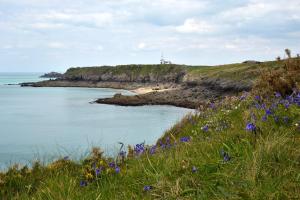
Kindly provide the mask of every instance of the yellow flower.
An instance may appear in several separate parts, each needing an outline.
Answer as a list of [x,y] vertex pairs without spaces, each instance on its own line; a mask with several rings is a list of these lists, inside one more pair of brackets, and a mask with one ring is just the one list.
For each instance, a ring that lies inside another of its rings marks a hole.
[[92,179],[93,177],[94,176],[90,173],[88,173],[85,175],[86,179]]
[[104,161],[102,160],[100,160],[99,163],[102,167],[104,165]]

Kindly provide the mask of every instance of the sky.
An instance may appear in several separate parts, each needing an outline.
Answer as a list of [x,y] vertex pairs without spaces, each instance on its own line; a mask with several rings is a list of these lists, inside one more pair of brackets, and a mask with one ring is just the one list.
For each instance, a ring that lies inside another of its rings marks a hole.
[[166,59],[179,64],[202,65],[212,65],[241,62],[247,60],[273,60],[278,56],[284,56],[284,48],[289,48],[295,54],[300,52],[300,0],[156,0],[0,0],[0,72],[44,72],[55,71],[64,72],[68,67],[131,64],[158,64],[162,53]]

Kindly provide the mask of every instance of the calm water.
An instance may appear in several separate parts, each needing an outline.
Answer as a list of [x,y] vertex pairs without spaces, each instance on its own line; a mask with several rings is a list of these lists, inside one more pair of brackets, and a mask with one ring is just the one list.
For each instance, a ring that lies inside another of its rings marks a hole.
[[74,88],[22,88],[16,85],[10,86],[4,84],[18,83],[26,81],[39,81],[38,74],[0,74],[0,167],[4,167],[15,162],[28,164],[34,159],[38,158],[47,161],[59,156],[70,156],[74,158],[78,158],[86,153],[93,146],[99,146],[107,151],[114,152],[119,147],[117,142],[122,142],[126,144],[136,144],[144,141],[148,144],[152,144],[161,136],[163,132],[169,128],[191,110],[187,109],[165,106],[124,107],[109,105],[90,104],[89,102],[101,97],[112,97],[115,93],[132,94],[125,90],[102,89]]

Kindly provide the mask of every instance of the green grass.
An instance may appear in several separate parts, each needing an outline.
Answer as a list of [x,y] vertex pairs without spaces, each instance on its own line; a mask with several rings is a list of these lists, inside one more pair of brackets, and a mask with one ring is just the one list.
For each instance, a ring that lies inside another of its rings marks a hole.
[[[164,134],[157,144],[170,142],[171,147],[165,148],[158,147],[155,154],[151,155],[148,150],[140,156],[133,155],[131,149],[125,161],[117,160],[121,169],[121,173],[116,173],[114,169],[106,170],[100,175],[96,177],[92,165],[96,162],[96,168],[107,165],[112,159],[102,157],[97,150],[89,157],[79,163],[62,159],[47,166],[35,165],[33,169],[22,169],[12,168],[6,173],[0,174],[0,191],[1,199],[39,199],[43,200],[52,199],[76,200],[103,199],[300,199],[300,128],[296,124],[300,122],[300,107],[294,103],[287,109],[281,104],[272,110],[273,114],[265,121],[261,120],[266,111],[255,107],[256,101],[250,97],[242,101],[237,98],[227,99],[214,108],[209,108],[197,113],[189,115]],[[256,124],[257,129],[256,133],[245,130],[246,124],[251,121]],[[226,162],[221,154],[221,150],[225,151],[232,158]],[[80,186],[80,180],[87,180],[89,184],[85,187]],[[190,136],[190,142],[180,142],[180,138]],[[150,191],[142,191],[145,185],[153,186]],[[265,102],[268,107],[278,100]],[[204,125],[209,127],[208,131],[201,130]],[[197,172],[192,172],[193,165],[197,168]],[[275,120],[274,116],[279,116],[279,121]],[[284,117],[288,117],[288,121],[284,121]]]

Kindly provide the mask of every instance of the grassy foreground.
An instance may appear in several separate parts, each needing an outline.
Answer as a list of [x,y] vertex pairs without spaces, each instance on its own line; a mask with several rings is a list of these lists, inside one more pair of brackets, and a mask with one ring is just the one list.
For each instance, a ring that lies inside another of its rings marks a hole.
[[47,166],[36,163],[31,170],[26,167],[12,167],[5,173],[0,174],[0,199],[39,199],[43,200],[52,199],[74,200],[107,199],[300,199],[300,92],[295,92],[290,96],[283,98],[278,94],[265,100],[258,96],[254,97],[246,93],[239,97],[226,99],[185,118],[166,133],[155,145],[150,147],[140,144],[120,152],[118,159],[104,158],[100,150],[95,148],[89,157],[80,162],[71,161],[67,156]]

